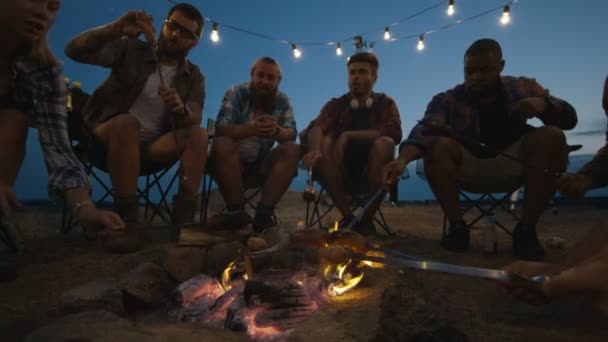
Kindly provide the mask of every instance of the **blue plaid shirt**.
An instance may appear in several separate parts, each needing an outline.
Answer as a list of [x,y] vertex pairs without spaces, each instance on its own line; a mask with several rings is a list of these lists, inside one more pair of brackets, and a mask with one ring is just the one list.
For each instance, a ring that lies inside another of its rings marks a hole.
[[[479,124],[479,113],[468,96],[464,84],[460,84],[452,89],[434,96],[428,105],[422,121],[452,126],[459,133],[479,141],[480,137]],[[544,88],[533,79],[521,77],[502,76],[502,90],[506,100],[507,112],[511,120],[516,114],[511,108],[522,99],[533,97],[545,97],[552,107],[550,113],[539,118],[544,124],[557,126],[563,129],[571,129],[577,124],[577,115],[575,109],[567,102],[556,97],[550,95],[548,90]],[[430,141],[430,137],[426,137],[421,134],[422,125],[418,124],[414,127],[405,141],[401,144],[401,148],[409,143],[425,149]],[[521,135],[526,132],[526,123],[522,119],[520,127],[515,127]]]
[[[217,117],[217,127],[229,125],[238,125],[252,123],[254,116],[254,109],[251,103],[250,96],[250,83],[246,82],[241,84],[230,87],[227,91],[223,99],[222,105]],[[239,141],[241,157],[245,162],[254,162],[259,158],[266,155],[272,147],[274,143],[274,139],[270,138],[256,137],[251,137]],[[289,99],[284,93],[277,91],[275,103],[272,112],[267,114],[274,115],[277,119],[277,125],[282,128],[288,128],[292,129],[297,133],[296,124],[291,103]]]
[[30,126],[37,129],[40,143],[43,153],[48,173],[48,186],[49,196],[53,198],[60,198],[65,190],[78,187],[89,188],[89,182],[86,175],[82,170],[80,162],[72,151],[67,129],[67,90],[62,72],[62,65],[41,68],[37,64],[22,58],[17,60],[12,67],[12,78],[11,83],[13,103],[28,116]]

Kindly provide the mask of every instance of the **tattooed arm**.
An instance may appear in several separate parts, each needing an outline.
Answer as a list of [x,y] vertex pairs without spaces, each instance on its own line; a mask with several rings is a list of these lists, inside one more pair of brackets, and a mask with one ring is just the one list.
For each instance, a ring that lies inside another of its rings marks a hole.
[[113,22],[102,26],[85,31],[74,38],[68,43],[65,49],[65,54],[76,61],[83,63],[105,66],[112,66],[122,55],[123,48],[125,45],[125,40],[118,40],[122,37],[128,37],[135,38],[145,30],[152,30],[152,19],[149,15],[142,11],[129,11]]

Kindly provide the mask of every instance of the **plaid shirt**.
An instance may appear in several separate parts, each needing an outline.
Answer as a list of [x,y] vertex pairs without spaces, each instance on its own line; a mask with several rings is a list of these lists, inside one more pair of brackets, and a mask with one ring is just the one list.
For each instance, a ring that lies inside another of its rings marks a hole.
[[80,163],[72,150],[70,141],[68,137],[66,103],[67,105],[67,90],[62,72],[62,66],[54,66],[41,68],[36,64],[24,59],[19,59],[12,67],[12,78],[11,82],[13,100],[17,107],[28,115],[29,124],[38,130],[39,139],[48,173],[48,186],[49,196],[53,198],[60,198],[65,190],[80,187],[89,188],[88,178],[82,170]]
[[[545,97],[552,108],[548,113],[539,118],[545,125],[554,125],[563,129],[571,129],[577,124],[577,115],[575,109],[567,102],[556,97],[549,95],[549,91],[541,86],[533,78],[502,76],[502,90],[506,100],[508,114],[510,122],[521,122],[520,127],[514,127],[522,136],[529,127],[524,120],[519,120],[512,108],[522,99],[533,97]],[[421,121],[449,125],[462,135],[473,138],[479,141],[480,137],[479,125],[479,111],[475,108],[467,94],[464,84],[461,84],[452,89],[434,96],[428,105],[423,120]],[[418,124],[413,128],[408,137],[402,144],[400,149],[409,144],[418,146],[424,150],[430,142],[431,137],[424,137],[421,133],[422,125]]]
[[[250,93],[251,92],[249,81],[241,84],[230,87],[225,94],[217,118],[216,126],[236,125],[247,124],[253,121],[254,115],[254,109],[251,104]],[[297,129],[292,106],[290,100],[287,95],[277,90],[276,99],[271,114],[277,118],[277,125],[280,127],[293,129],[297,134]],[[257,157],[264,156],[268,153],[276,141],[272,138],[250,137],[239,142],[242,150],[247,150],[244,154]]]
[[[309,125],[306,130],[301,133],[300,138],[305,143],[307,130],[314,126],[320,126],[323,131],[323,135],[330,135],[336,140],[344,131],[348,131],[352,120],[352,114],[350,106],[351,95],[347,93],[338,98],[333,98],[322,108],[321,112]],[[372,93],[372,97],[374,101],[370,110],[369,121],[370,129],[378,130],[382,136],[387,136],[393,139],[395,144],[399,144],[402,138],[401,122],[399,111],[396,104],[392,98],[385,94],[381,93]]]

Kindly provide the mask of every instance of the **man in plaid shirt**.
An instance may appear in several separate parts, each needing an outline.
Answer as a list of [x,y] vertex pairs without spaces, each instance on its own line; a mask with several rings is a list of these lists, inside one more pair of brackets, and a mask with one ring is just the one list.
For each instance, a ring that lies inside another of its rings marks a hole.
[[[407,139],[401,144],[399,157],[385,168],[385,179],[390,183],[403,171],[408,163],[423,157],[426,176],[433,191],[450,222],[448,231],[441,241],[441,246],[449,251],[462,252],[469,247],[469,229],[463,220],[459,200],[459,189],[480,193],[512,191],[523,185],[525,190],[522,218],[513,231],[513,251],[516,257],[523,259],[538,260],[544,258],[544,251],[537,238],[536,225],[542,212],[555,193],[558,179],[543,170],[552,170],[551,174],[563,172],[567,164],[567,144],[562,129],[571,129],[578,123],[575,109],[565,101],[553,96],[533,79],[521,77],[500,76],[504,66],[501,47],[495,40],[482,39],[473,43],[467,50],[464,57],[464,83],[435,96],[429,104],[422,122],[450,126],[458,139],[446,136],[430,136],[433,132],[425,131],[422,124],[415,126]],[[484,144],[522,161],[517,162],[501,155],[481,155],[462,144],[465,141]],[[545,126],[534,128],[525,123],[532,118],[538,118]]]
[[[315,174],[329,194],[343,217],[340,227],[348,226],[355,217],[347,201],[345,192],[345,188],[362,187],[361,192],[371,194],[383,186],[382,171],[384,166],[393,159],[395,146],[401,141],[402,135],[400,115],[394,100],[386,94],[373,92],[373,87],[377,78],[378,60],[374,54],[367,52],[360,52],[351,56],[347,64],[349,92],[340,97],[330,100],[302,134],[301,138],[307,147],[307,152],[302,159],[307,168],[313,168]],[[366,211],[362,219],[354,229],[362,233],[374,234],[373,218],[383,196]]]

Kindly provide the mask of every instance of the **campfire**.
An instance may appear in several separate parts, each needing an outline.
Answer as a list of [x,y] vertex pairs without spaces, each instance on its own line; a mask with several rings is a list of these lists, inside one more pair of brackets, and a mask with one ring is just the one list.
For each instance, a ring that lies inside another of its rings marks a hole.
[[277,253],[276,249],[271,253],[242,251],[237,259],[229,263],[219,277],[200,274],[180,284],[174,292],[170,303],[169,316],[172,320],[202,323],[204,325],[244,332],[252,339],[266,341],[283,340],[302,322],[308,318],[323,305],[330,301],[332,296],[339,296],[355,288],[363,278],[364,274],[361,268],[367,265],[358,261],[349,260],[344,253],[345,249],[330,238],[339,233],[337,221],[328,234],[324,232],[300,232],[292,237],[286,249],[289,258],[299,260],[296,267],[276,267],[272,263],[270,256]]

